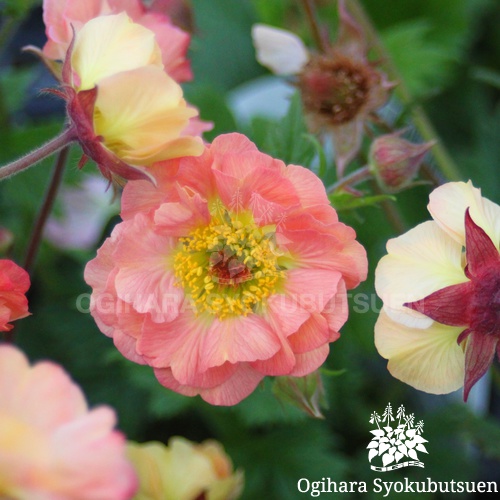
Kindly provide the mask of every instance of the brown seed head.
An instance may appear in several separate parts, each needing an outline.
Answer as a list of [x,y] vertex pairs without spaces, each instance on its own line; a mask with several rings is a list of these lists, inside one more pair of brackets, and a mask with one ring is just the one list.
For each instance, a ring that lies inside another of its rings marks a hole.
[[351,121],[358,116],[368,102],[370,90],[377,76],[370,66],[347,58],[340,55],[330,56],[320,55],[312,58],[300,75],[298,84],[301,91],[303,101],[306,112],[319,116],[330,125],[342,125]]

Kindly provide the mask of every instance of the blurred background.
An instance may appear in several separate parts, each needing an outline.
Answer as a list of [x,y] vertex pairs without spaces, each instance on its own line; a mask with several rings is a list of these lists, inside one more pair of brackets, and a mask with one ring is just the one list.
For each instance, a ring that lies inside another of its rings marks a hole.
[[[200,399],[184,397],[162,388],[149,368],[136,365],[121,357],[109,339],[101,334],[87,310],[90,290],[83,280],[83,269],[119,218],[119,208],[91,162],[78,172],[79,149],[75,147],[34,269],[29,299],[32,316],[16,323],[17,342],[33,361],[46,357],[62,364],[82,387],[91,405],[108,404],[117,409],[120,427],[130,440],[166,440],[176,434],[197,441],[213,437],[222,443],[238,468],[244,469],[247,480],[243,499],[287,500],[308,496],[297,491],[298,479],[372,482],[377,477],[395,482],[407,476],[413,482],[429,477],[436,481],[500,481],[500,374],[498,363],[472,392],[469,404],[462,403],[460,394],[433,396],[421,393],[392,378],[374,347],[373,329],[381,303],[374,293],[373,272],[389,238],[397,235],[378,204],[354,209],[338,206],[341,220],[354,227],[370,258],[369,279],[355,291],[349,320],[333,345],[323,375],[327,406],[324,420],[312,419],[293,406],[276,400],[269,380],[235,408],[212,407]],[[464,180],[470,179],[490,199],[500,204],[500,2],[494,0],[366,0],[362,1],[412,98],[411,106],[422,105],[442,141]],[[288,162],[318,169],[318,145],[305,137],[307,132],[293,88],[257,64],[250,34],[253,23],[262,22],[294,31],[311,47],[312,37],[298,0],[193,0],[189,3],[193,38],[190,52],[195,79],[184,87],[187,100],[199,107],[202,119],[215,122],[206,139],[231,131],[244,132],[263,150]],[[64,124],[63,102],[40,91],[55,84],[45,67],[32,56],[19,50],[29,44],[42,47],[45,41],[40,0],[19,0],[15,2],[0,1],[0,161],[5,164],[57,134]],[[389,401],[395,409],[401,405],[423,422],[428,455],[421,456],[426,468],[407,468],[381,475],[370,470],[367,447],[373,426],[368,422],[373,411],[382,414]],[[22,264],[29,236],[50,177],[53,158],[0,184],[0,226],[13,234],[15,240],[3,254]],[[429,218],[426,207],[431,186],[422,184],[395,195],[405,229]],[[335,0],[316,0],[320,20],[335,37],[337,23]],[[411,114],[396,95],[383,112],[411,126]],[[325,184],[335,182],[334,168],[327,150]],[[358,496],[365,499],[382,497],[369,492]],[[429,493],[418,498],[441,498]],[[344,498],[357,498],[356,494],[344,494]]]

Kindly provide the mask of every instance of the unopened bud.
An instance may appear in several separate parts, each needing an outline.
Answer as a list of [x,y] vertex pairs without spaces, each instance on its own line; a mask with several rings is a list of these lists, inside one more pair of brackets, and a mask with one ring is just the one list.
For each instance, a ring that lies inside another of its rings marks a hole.
[[426,154],[434,145],[436,141],[431,141],[421,144],[414,144],[400,137],[403,131],[399,131],[395,133],[381,136],[374,140],[371,146],[369,156],[369,164],[370,168],[381,188],[386,192],[393,193],[398,191],[408,186],[416,175],[421,165]]
[[284,376],[276,378],[273,387],[273,394],[281,401],[285,401],[293,405],[313,417],[318,418],[324,418],[320,407],[326,407],[326,403],[324,389],[319,370],[302,377],[298,377]]

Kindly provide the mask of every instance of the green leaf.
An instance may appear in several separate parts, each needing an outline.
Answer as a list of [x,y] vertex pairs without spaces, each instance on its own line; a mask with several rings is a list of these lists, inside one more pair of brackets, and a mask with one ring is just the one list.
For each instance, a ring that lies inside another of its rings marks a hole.
[[397,24],[383,32],[383,40],[404,82],[412,96],[417,99],[429,94],[437,88],[441,88],[445,85],[452,74],[453,64],[456,60],[456,51],[438,44],[430,38],[431,24],[423,18]]
[[282,160],[287,164],[295,164],[305,166],[309,166],[316,153],[317,146],[311,139],[304,120],[300,95],[295,92],[290,101],[290,105],[287,114],[281,120],[275,120],[259,117],[254,118],[251,123],[249,135],[252,140],[256,143],[260,150],[274,157]]
[[343,369],[335,370],[324,368],[320,368],[320,370],[321,374],[326,376],[329,377],[337,377],[342,375],[346,373],[348,369]]
[[472,78],[478,81],[499,89],[500,89],[500,72],[484,67],[478,67],[480,66],[472,68],[471,75]]
[[348,193],[343,192],[341,193],[336,193],[329,195],[330,202],[335,209],[339,211],[346,210],[350,210],[376,205],[384,201],[389,200],[396,201],[394,196],[385,194],[381,195],[368,196],[358,197]]
[[208,121],[213,123],[214,128],[203,135],[209,142],[221,134],[235,131],[237,127],[233,116],[227,105],[224,94],[219,90],[211,86],[196,83],[184,85],[186,101],[200,109],[200,116],[204,121]]
[[304,414],[293,406],[285,406],[278,401],[272,392],[271,387],[271,382],[266,379],[251,395],[236,406],[235,411],[247,426],[259,426],[265,424],[281,424],[285,422],[294,422],[306,419]]
[[1,13],[6,16],[21,20],[29,11],[33,7],[38,3],[38,0],[5,0],[0,2],[0,10],[4,12]]
[[191,43],[191,58],[193,71],[199,80],[202,75],[203,79],[223,90],[227,90],[266,72],[257,62],[251,38],[251,27],[257,20],[256,16],[251,4],[247,1],[221,0],[193,0],[196,34]]
[[291,0],[275,0],[271,1],[267,0],[253,0],[253,4],[260,18],[260,22],[271,25],[279,26],[283,24],[288,10],[291,4]]

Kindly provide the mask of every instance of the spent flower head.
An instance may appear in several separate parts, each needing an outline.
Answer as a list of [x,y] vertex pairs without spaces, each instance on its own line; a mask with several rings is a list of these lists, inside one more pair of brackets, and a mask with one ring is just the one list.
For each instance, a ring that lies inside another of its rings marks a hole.
[[388,98],[390,89],[395,85],[388,81],[384,73],[379,70],[376,65],[368,60],[368,47],[365,36],[361,28],[347,11],[344,0],[339,0],[339,15],[340,23],[336,42],[327,46],[325,50],[318,53],[307,50],[300,38],[290,32],[263,25],[255,25],[252,32],[259,62],[278,74],[298,75],[296,83],[300,89],[306,115],[313,131],[325,130],[331,133],[334,145],[338,176],[342,176],[346,167],[359,151],[363,134],[363,128],[370,115],[384,105]]

